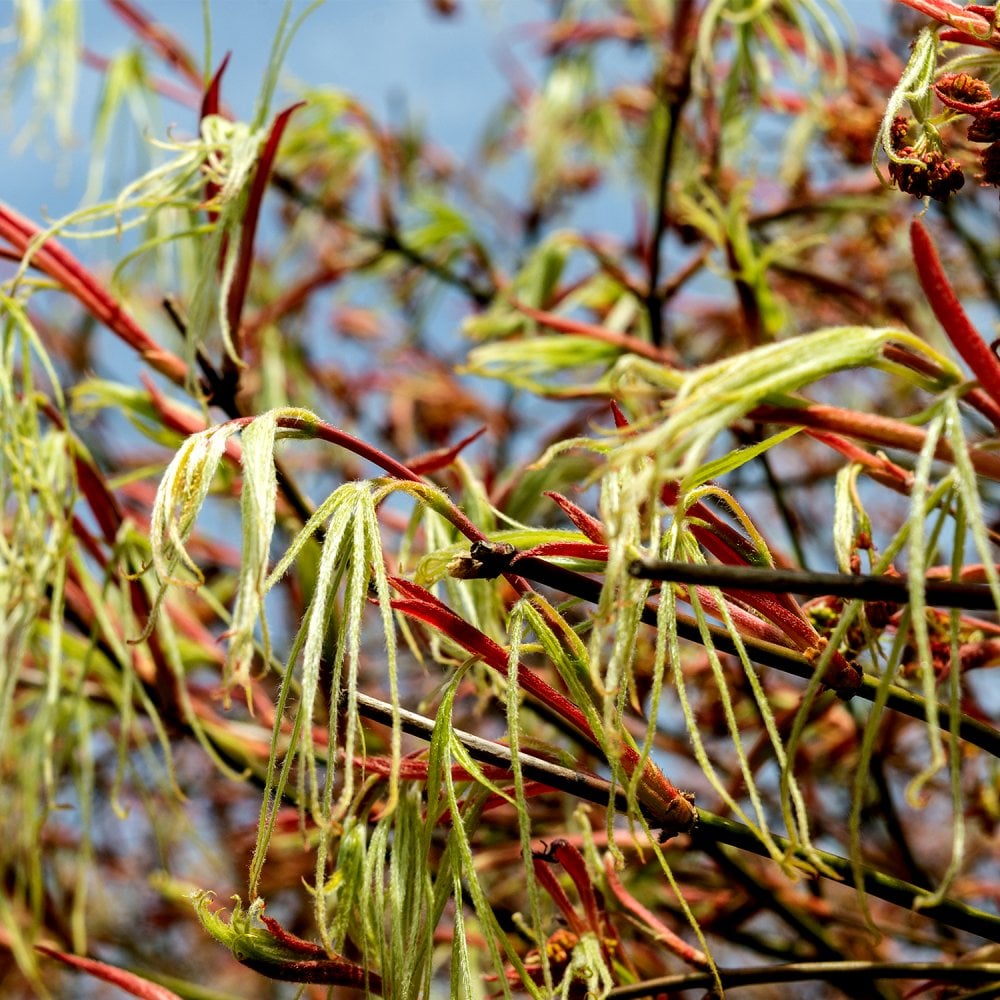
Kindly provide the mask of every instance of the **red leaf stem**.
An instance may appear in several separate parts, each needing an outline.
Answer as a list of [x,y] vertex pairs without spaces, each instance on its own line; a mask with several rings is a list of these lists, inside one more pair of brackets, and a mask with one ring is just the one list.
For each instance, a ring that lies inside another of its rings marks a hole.
[[231,52],[227,51],[204,93],[200,108],[200,119],[213,115],[222,114],[221,107],[221,87],[222,79],[231,57]]
[[977,37],[966,32],[958,30],[949,29],[940,32],[939,39],[942,41],[978,47],[995,49],[1000,48],[1000,36],[995,32],[988,38]]
[[569,519],[591,542],[606,545],[603,523],[564,496],[554,491],[545,491],[544,495],[553,500],[563,511]]
[[574,541],[554,541],[540,544],[524,551],[523,556],[554,557],[565,557],[606,562],[608,557],[608,546],[604,544],[598,544]]
[[614,860],[609,853],[605,858],[605,873],[607,886],[620,905],[652,930],[657,940],[681,959],[695,967],[704,969],[709,968],[709,962],[704,953],[687,943],[665,924],[650,910],[629,893],[621,882],[615,870]]
[[575,846],[564,840],[558,840],[553,844],[551,852],[573,881],[582,902],[591,929],[600,941],[604,938],[604,929],[600,910],[591,877],[581,852]]
[[103,962],[63,952],[43,944],[36,944],[35,949],[41,953],[89,975],[109,983],[130,994],[143,1000],[183,1000],[178,994],[136,974]]
[[[468,652],[480,658],[504,677],[508,677],[508,657],[506,651],[483,633],[435,600],[396,599],[391,602],[394,609],[412,618],[422,621],[454,641]],[[582,735],[597,747],[598,742],[585,716],[571,700],[556,690],[526,666],[519,664],[517,677],[519,685],[567,720]]]
[[73,452],[74,469],[77,483],[100,528],[105,542],[114,547],[123,518],[123,514],[117,500],[95,467],[84,457],[79,447],[74,447]]
[[[371,773],[386,777],[391,776],[396,765],[391,757],[383,755],[368,755],[354,757],[354,766],[365,773]],[[407,757],[398,762],[397,773],[402,780],[417,781],[427,781],[429,774],[429,761],[425,758],[417,758]],[[479,763],[479,769],[483,776],[494,781],[510,781],[512,776],[511,768],[492,764]],[[453,781],[473,781],[473,775],[461,765],[452,765],[450,771]]]
[[[820,404],[810,404],[803,407],[768,405],[755,408],[749,416],[755,420],[786,425],[799,425],[840,434],[883,447],[896,448],[913,453],[920,453],[927,435],[923,429],[883,416]],[[1000,480],[1000,455],[970,446],[968,453],[970,461],[979,475],[995,480]],[[940,441],[936,449],[934,457],[947,462],[954,462],[954,454],[946,441]]]
[[[779,646],[789,646],[787,632],[770,621],[737,604],[724,600],[725,608],[738,632],[741,636],[769,642]],[[697,599],[705,612],[721,621],[724,621],[722,609],[711,588],[703,586],[696,586]],[[691,604],[687,587],[677,586],[678,597]],[[724,598],[732,598],[736,596],[735,592],[727,589],[724,594]]]
[[[141,379],[150,396],[150,402],[165,428],[190,436],[208,429],[207,425],[197,414],[175,402],[158,388],[153,381],[144,375],[140,375]],[[242,445],[234,435],[225,441],[225,456],[238,465],[242,463]]]
[[962,8],[946,0],[897,0],[901,3],[941,23],[949,26],[950,30],[941,34],[942,40],[947,36],[958,36],[953,39],[964,44],[986,45],[991,36],[992,25],[983,12],[988,10],[991,14],[993,8],[974,4]]
[[588,928],[573,906],[568,896],[552,872],[548,862],[536,856],[533,860],[533,866],[536,880],[552,899],[566,920],[571,930],[578,936],[582,936],[587,933]]
[[[278,420],[278,426],[299,429],[317,438],[342,447],[383,469],[391,475],[401,480],[426,485],[425,481],[416,472],[379,449],[325,421],[313,422],[287,416]],[[449,501],[447,511],[448,520],[470,541],[486,541],[486,535],[455,504]],[[245,427],[254,417],[237,418],[237,423]],[[521,580],[520,593],[527,588]],[[507,576],[512,582],[517,577]]]
[[[205,91],[201,104],[199,120],[202,121],[210,115],[218,115],[220,111],[220,99],[222,79],[229,62],[231,54],[227,52]],[[218,194],[220,190],[220,185],[210,180],[205,182],[204,196],[206,202],[211,202]],[[208,210],[207,215],[210,222],[215,222],[219,213],[213,210]],[[224,258],[226,246],[224,241],[220,256]]]
[[908,496],[912,490],[912,473],[890,461],[886,456],[880,454],[875,456],[839,435],[817,430],[805,430],[809,436],[835,450],[851,461],[864,467],[868,475],[889,488]]
[[[819,634],[813,626],[805,617],[794,598],[786,593],[763,594],[758,592],[744,591],[727,587],[724,592],[727,598],[737,601],[757,611],[780,630],[800,651],[807,652],[817,647],[822,642]],[[790,600],[795,606],[794,612],[786,606]]]
[[[727,523],[703,502],[700,501],[686,508],[685,517],[691,521],[690,527],[700,542],[722,561],[733,564],[762,565],[767,561],[760,551],[744,535]],[[661,490],[661,501],[665,506],[675,507],[679,496],[679,483],[666,483]]]
[[[72,439],[74,469],[81,492],[92,512],[108,548],[114,547],[124,516],[120,504],[98,468],[78,443]],[[154,630],[146,640],[156,669],[155,678],[150,678],[148,671],[137,669],[138,673],[147,683],[154,679],[161,700],[161,707],[170,710],[177,709],[179,696],[176,687],[176,678],[166,658],[158,633]],[[144,626],[147,621],[152,608],[147,593],[138,578],[127,582],[130,601],[137,621]],[[97,549],[96,542],[88,532],[83,532],[78,518],[74,517],[74,529],[92,556],[103,568],[108,565],[107,557]],[[47,402],[42,408],[50,420],[61,428],[65,426],[60,413]],[[77,607],[89,607],[89,602],[81,588],[76,595]],[[94,616],[90,610],[82,619],[90,624]],[[138,649],[133,656],[138,664]]]
[[[723,564],[757,566],[766,563],[762,555],[749,539],[722,519],[704,503],[698,501],[686,510],[685,517],[687,527],[700,544]],[[758,612],[777,627],[801,650],[806,651],[815,647],[820,641],[819,635],[804,615],[796,600],[788,593],[761,594],[726,588],[726,596]],[[668,504],[676,502],[677,484],[668,484],[662,491],[663,501]]]
[[[507,785],[507,795],[501,795],[497,793],[490,793],[478,808],[483,812],[503,807],[508,806],[515,793],[514,785]],[[538,781],[530,780],[523,782],[521,791],[525,799],[531,798],[550,793],[563,794],[549,785]],[[441,822],[450,822],[450,810],[445,810],[441,816]],[[488,771],[484,769],[484,774],[489,777]]]
[[629,422],[623,411],[616,401],[612,398],[610,405],[616,428],[623,429],[629,427]]
[[[910,368],[935,380],[941,380],[944,375],[942,368],[928,358],[900,345],[888,344],[882,349],[884,357]],[[1000,405],[981,389],[974,388],[967,391],[962,398],[964,402],[978,411],[996,427],[1000,429]]]
[[638,338],[602,327],[534,308],[520,301],[516,301],[512,304],[520,312],[542,325],[558,332],[588,337],[646,358],[655,362],[675,367],[679,364],[677,357],[671,352],[657,347]]
[[407,465],[410,470],[419,475],[427,475],[440,470],[452,464],[461,452],[469,445],[479,438],[488,428],[484,425],[451,446],[431,451],[407,461]]
[[277,943],[290,950],[298,953],[324,959],[328,957],[326,951],[321,946],[297,936],[284,928],[278,920],[261,913],[260,919]]
[[918,218],[913,220],[910,231],[914,258],[921,285],[936,317],[951,341],[982,386],[995,402],[1000,403],[1000,363],[969,319],[946,276],[934,243],[922,222]]
[[152,367],[179,385],[186,383],[187,366],[182,359],[159,345],[129,314],[96,277],[52,236],[33,248],[31,242],[43,232],[39,227],[4,203],[0,202],[0,236],[14,247],[22,260],[30,253],[30,261],[80,302],[89,313],[131,347]]

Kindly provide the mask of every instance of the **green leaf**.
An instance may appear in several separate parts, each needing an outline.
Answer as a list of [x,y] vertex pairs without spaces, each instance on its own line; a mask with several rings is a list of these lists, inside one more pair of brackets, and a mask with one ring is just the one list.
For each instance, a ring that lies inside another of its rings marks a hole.
[[574,335],[541,336],[485,345],[472,350],[462,370],[468,373],[502,380],[516,387],[550,395],[573,394],[595,388],[595,383],[574,383],[563,385],[565,381],[580,377],[581,369],[598,368],[603,375],[621,352],[619,348],[587,337]]
[[682,493],[691,490],[711,480],[715,480],[755,459],[768,450],[799,433],[801,428],[791,427],[752,445],[737,449],[702,465],[685,479],[681,486]]

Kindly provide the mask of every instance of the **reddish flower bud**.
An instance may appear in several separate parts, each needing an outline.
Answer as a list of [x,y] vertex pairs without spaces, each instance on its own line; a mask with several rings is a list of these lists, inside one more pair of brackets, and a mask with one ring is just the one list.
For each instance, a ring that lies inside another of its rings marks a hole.
[[983,171],[981,179],[983,183],[995,186],[1000,186],[1000,142],[994,142],[985,149],[981,156]]
[[968,129],[967,137],[971,142],[990,143],[1000,141],[1000,114],[977,116]]
[[[902,192],[910,194],[918,198],[922,198],[928,195],[927,166],[923,163],[898,163],[890,161],[888,167],[889,175]],[[897,150],[901,157],[916,157],[916,152],[912,146],[905,146]]]
[[943,202],[964,185],[965,179],[961,164],[954,158],[946,158],[936,152],[929,164],[928,183],[928,192],[932,198]]
[[894,120],[890,135],[899,156],[920,161],[919,163],[898,163],[891,160],[888,166],[889,174],[900,190],[917,198],[930,197],[943,202],[963,186],[965,180],[961,165],[956,159],[944,156],[940,151],[933,149],[918,151],[911,145],[898,146],[897,141],[906,137],[906,120],[898,118]]
[[893,149],[899,151],[906,145],[909,137],[909,122],[904,116],[895,116],[890,129],[890,137]]
[[934,88],[939,99],[949,108],[975,114],[979,106],[993,99],[989,84],[964,72],[955,74],[946,74],[935,83]]

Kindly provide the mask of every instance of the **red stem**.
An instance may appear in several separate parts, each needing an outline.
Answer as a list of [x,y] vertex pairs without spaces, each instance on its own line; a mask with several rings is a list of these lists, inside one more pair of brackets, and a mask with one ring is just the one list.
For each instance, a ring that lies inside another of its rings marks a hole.
[[[338,445],[371,462],[398,479],[423,485],[427,485],[422,477],[406,466],[370,444],[326,422],[312,422],[297,418],[286,417],[278,419],[278,425],[285,428],[297,429],[307,432],[313,437]],[[471,541],[487,541],[486,536],[458,507],[449,501],[448,518],[457,529]],[[242,417],[235,421],[241,428],[250,423],[255,417]]]
[[238,356],[242,357],[240,325],[253,259],[253,247],[261,205],[282,135],[293,112],[306,103],[298,102],[279,113],[271,128],[252,181],[242,227],[239,253],[234,276],[227,303],[227,318]]
[[533,866],[536,879],[540,886],[547,892],[562,914],[573,933],[580,937],[587,933],[588,927],[576,911],[567,894],[551,871],[547,862],[536,857],[533,861]]
[[1000,363],[967,316],[945,273],[935,246],[924,224],[918,218],[913,220],[910,231],[914,258],[921,285],[936,316],[951,341],[984,389],[996,402],[1000,404]]
[[81,972],[111,984],[130,994],[143,1000],[181,1000],[180,996],[167,988],[126,970],[100,961],[64,952],[43,944],[35,944],[35,949],[42,954],[59,961]]
[[[820,404],[810,404],[804,407],[782,406],[765,404],[754,409],[748,416],[755,420],[786,425],[799,425],[840,434],[876,445],[918,453],[923,447],[926,437],[926,430],[884,416]],[[969,459],[978,474],[994,480],[1000,479],[1000,456],[982,449],[970,447],[968,451]],[[954,455],[948,443],[940,440],[935,451],[935,457],[945,462],[954,462]]]
[[[222,79],[232,54],[227,52],[205,91],[200,108],[200,118],[203,119],[210,115],[224,114],[221,109],[221,87]],[[228,113],[223,116],[228,117]]]
[[[592,881],[582,854],[575,846],[564,840],[559,840],[552,846],[552,853],[573,881],[581,900],[591,929],[598,938],[602,938],[604,929],[602,925],[601,915]],[[601,943],[606,947],[606,942]]]
[[184,386],[188,368],[182,359],[159,345],[129,314],[94,275],[54,238],[50,237],[32,248],[32,241],[43,232],[38,226],[4,203],[0,201],[0,237],[10,243],[18,252],[22,260],[30,253],[30,261],[78,300],[90,314],[136,351],[147,363],[177,384]]

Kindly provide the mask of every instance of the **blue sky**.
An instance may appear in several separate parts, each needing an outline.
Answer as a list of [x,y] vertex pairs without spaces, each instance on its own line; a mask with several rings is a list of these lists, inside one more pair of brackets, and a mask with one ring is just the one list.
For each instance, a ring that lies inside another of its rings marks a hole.
[[[496,106],[508,91],[498,55],[506,47],[527,56],[531,48],[519,39],[524,25],[542,19],[549,8],[540,0],[463,0],[458,16],[448,19],[433,14],[425,0],[329,0],[306,20],[285,61],[286,75],[310,84],[327,84],[352,92],[381,116],[405,113],[425,125],[429,135],[459,157],[468,154],[478,138],[486,110]],[[75,147],[67,152],[36,144],[6,161],[3,197],[27,213],[59,215],[77,205],[85,183],[86,137],[93,125],[93,108],[100,81],[96,71],[84,69],[74,111]],[[225,96],[239,115],[250,116],[281,8],[277,0],[214,0],[211,6],[213,64],[228,50],[234,54],[226,77]],[[110,56],[130,45],[131,33],[103,2],[87,0],[82,4],[85,46],[100,55]],[[197,58],[203,53],[202,4],[197,0],[146,0],[146,9],[190,44]],[[889,0],[853,0],[843,5],[862,32],[884,22]],[[27,114],[29,94],[21,92],[10,113],[0,120],[8,147]],[[183,110],[175,107],[168,111],[181,126],[190,127]],[[0,0],[1,23],[9,21],[13,6]],[[9,47],[0,45],[1,60]]]

